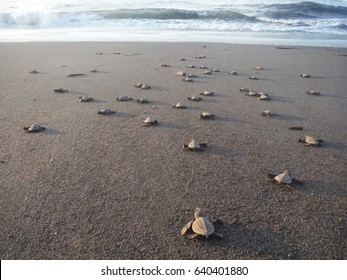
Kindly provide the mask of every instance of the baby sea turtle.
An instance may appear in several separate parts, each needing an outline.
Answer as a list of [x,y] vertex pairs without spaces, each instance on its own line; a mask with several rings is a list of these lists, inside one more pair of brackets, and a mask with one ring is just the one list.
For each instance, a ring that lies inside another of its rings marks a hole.
[[200,143],[196,140],[194,139],[192,140],[187,144],[184,144],[183,147],[186,151],[187,150],[198,151],[202,149],[202,148],[206,148],[207,146],[207,144],[205,143]]
[[140,82],[141,83],[136,84],[135,87],[143,89],[150,89],[151,88],[150,85],[145,84]]
[[173,108],[180,109],[185,109],[186,107],[187,106],[183,105],[179,102],[177,104],[173,106]]
[[93,101],[93,97],[79,96],[78,99],[79,97],[79,102],[89,102]]
[[162,64],[161,67],[167,68],[165,67],[170,67],[170,65],[168,64]]
[[198,55],[200,56],[195,56],[195,58],[200,59],[206,58],[206,56],[204,55]]
[[96,52],[97,55],[103,55],[103,53],[101,52]]
[[182,81],[187,82],[193,82],[193,79],[189,77],[188,77],[184,79],[182,79]]
[[209,70],[207,70],[202,73],[205,75],[210,75],[213,73]]
[[254,80],[260,80],[255,76],[250,76],[249,79]]
[[320,93],[316,91],[312,90],[311,91],[307,91],[305,92],[309,95],[317,96],[320,96]]
[[324,141],[311,136],[305,136],[305,138],[301,138],[297,141],[300,143],[304,143],[304,145],[309,146],[320,146]]
[[127,97],[129,96],[120,96],[122,97],[117,97],[117,100],[120,101],[126,101],[124,102],[129,101],[134,99],[132,98]]
[[265,68],[261,66],[257,66],[252,69],[256,70],[265,70]]
[[186,58],[182,58],[184,57],[180,58],[180,61],[186,61]]
[[190,101],[201,101],[202,99],[203,98],[196,96],[198,95],[194,95],[191,97],[186,98]]
[[208,67],[206,66],[200,66],[200,69],[208,69]]
[[29,126],[24,127],[22,128],[28,132],[26,133],[35,133],[40,132],[46,129],[45,128],[45,127],[42,126],[36,123],[33,124]]
[[206,91],[203,92],[199,94],[205,96],[210,96],[214,95],[214,92]]
[[233,75],[237,75],[237,72],[235,71],[231,71],[230,74]]
[[40,72],[36,70],[33,70],[28,73],[35,74],[39,74]]
[[270,180],[270,182],[273,182],[281,186],[283,186],[291,189],[292,188],[291,185],[294,184],[301,184],[302,182],[293,178],[292,179],[291,171],[289,170],[287,170],[282,173],[278,175],[274,175],[269,173],[267,176]]
[[274,113],[270,112],[270,110],[266,110],[262,112],[261,115],[261,116],[265,116],[270,117],[274,115],[272,114]]
[[261,95],[256,91],[249,91],[244,94],[247,96],[254,97],[258,97]]
[[187,68],[195,68],[195,66],[190,64],[191,65],[187,65]]
[[136,103],[144,104],[145,103],[149,103],[148,99],[146,98],[143,98],[135,100],[138,102]]
[[98,110],[98,114],[105,115],[113,114],[116,112],[114,111],[113,111],[108,108],[105,108],[103,109],[99,111]]
[[69,91],[63,88],[57,88],[53,90],[55,91],[53,92],[61,93],[65,93]]
[[[202,212],[201,208],[196,208],[194,214],[194,220],[189,221],[182,229],[181,234],[183,236],[187,236],[188,239],[192,239],[197,237],[198,236],[204,236],[207,238],[212,235],[214,235],[218,237],[223,238],[223,235],[220,234],[215,232],[215,229],[211,221],[206,218],[205,217]],[[187,235],[188,231],[192,231],[193,233]]]
[[257,98],[262,101],[268,101],[272,99],[267,95],[267,94],[263,92],[262,92],[257,93],[260,94],[260,97]]
[[147,117],[144,121],[144,122],[143,126],[147,126],[156,125],[158,124],[157,120],[155,120],[155,119],[151,117]]
[[240,88],[240,90],[238,91],[246,93],[250,92],[251,91],[247,88]]
[[175,73],[176,75],[181,76],[186,76],[186,73],[183,71],[179,71]]
[[216,68],[214,68],[210,71],[215,72],[220,72],[220,70]]
[[312,77],[308,74],[304,73],[305,74],[301,74],[300,77],[304,78],[308,78]]
[[197,78],[197,75],[193,74],[188,74],[188,78]]
[[215,115],[210,113],[206,111],[204,111],[200,114],[199,119],[214,119],[215,117]]

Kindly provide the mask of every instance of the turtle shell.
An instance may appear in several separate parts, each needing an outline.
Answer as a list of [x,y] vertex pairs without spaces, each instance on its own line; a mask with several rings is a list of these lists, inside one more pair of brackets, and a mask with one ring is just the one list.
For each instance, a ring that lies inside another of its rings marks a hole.
[[207,91],[203,91],[205,92],[200,93],[200,95],[209,96],[214,95],[214,92]]
[[254,66],[254,70],[264,70],[264,67],[260,66],[256,66],[255,68]]
[[193,149],[200,149],[201,146],[200,145],[198,141],[194,139],[190,141],[188,145],[188,148]]
[[182,105],[179,101],[177,104],[172,107],[180,109],[186,108],[186,106]]
[[291,184],[292,183],[291,172],[288,170],[274,177],[275,180],[279,183],[287,184]]
[[98,110],[98,114],[108,115],[109,114],[116,113],[108,108],[105,108],[103,109],[99,111]]
[[257,99],[262,100],[270,100],[270,97],[265,93],[260,93],[260,97]]
[[28,131],[26,132],[39,132],[43,130],[44,130],[46,129],[42,126],[36,123],[33,124],[28,127],[23,128]]
[[204,217],[200,217],[193,222],[192,226],[192,230],[196,233],[200,235],[203,235],[207,237],[213,234],[215,229],[214,228],[214,227],[210,221]]
[[319,141],[313,137],[311,136],[306,136],[305,138],[305,142],[310,145],[318,145],[319,143]]
[[181,71],[179,71],[175,73],[176,75],[181,76],[186,76],[185,72]]
[[147,117],[144,121],[145,124],[153,124],[157,122],[153,117]]

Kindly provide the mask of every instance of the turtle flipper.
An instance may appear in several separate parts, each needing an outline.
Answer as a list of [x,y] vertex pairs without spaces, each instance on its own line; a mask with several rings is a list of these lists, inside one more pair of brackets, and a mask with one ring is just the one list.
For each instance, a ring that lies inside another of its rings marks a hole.
[[193,221],[193,220],[189,221],[182,229],[181,234],[182,236],[186,235],[187,231],[190,229],[191,229]]
[[193,239],[197,237],[198,236],[200,235],[196,233],[188,235],[187,236],[188,239]]

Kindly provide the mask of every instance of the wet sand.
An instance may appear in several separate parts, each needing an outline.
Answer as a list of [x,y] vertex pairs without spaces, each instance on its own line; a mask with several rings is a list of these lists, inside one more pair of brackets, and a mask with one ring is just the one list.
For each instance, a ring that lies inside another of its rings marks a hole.
[[[0,129],[0,259],[347,259],[346,233],[347,137],[347,50],[305,47],[289,49],[264,46],[200,43],[1,43],[0,48]],[[188,240],[181,237],[181,229],[192,218],[195,207],[201,207],[207,217],[219,217],[224,223],[217,229],[225,238]],[[266,173],[278,174],[289,168],[294,177],[304,182],[290,190],[268,183]],[[261,101],[238,91],[243,87],[267,92],[272,101]],[[184,151],[182,146],[194,138],[209,145],[203,152]],[[307,134],[325,140],[322,147],[307,147],[297,141]],[[23,127],[35,122],[45,126],[46,130],[37,134],[24,133]],[[203,97],[202,102],[189,102],[187,98],[206,90],[215,91],[215,96]],[[177,71],[199,75],[192,83],[183,82]],[[154,127],[142,127],[142,121],[148,116],[155,117],[159,124]],[[201,110],[216,114],[215,120],[198,120]],[[221,71],[203,76],[200,65],[217,68]],[[107,107],[117,112],[109,116],[98,115],[97,111]],[[151,85],[151,90],[142,90],[134,87],[139,81]],[[77,102],[80,95],[95,97],[92,103]],[[268,109],[277,114],[270,118],[262,117],[261,112]],[[116,99],[124,94],[135,99],[128,102],[120,102]],[[188,108],[183,110],[172,109],[179,100]],[[150,104],[138,104],[135,100],[147,96]],[[321,96],[309,96],[305,92],[311,90],[319,91]],[[56,94],[53,89],[62,87],[70,92]],[[302,126],[302,131],[288,130],[293,126]],[[312,77],[305,80],[299,76],[305,72]],[[265,70],[253,70],[258,65],[264,66]],[[87,74],[73,78],[68,74]],[[187,69],[187,64],[193,64],[197,68]],[[259,80],[247,79],[254,74]],[[238,75],[230,75],[229,71],[237,71]],[[205,54],[203,59],[194,58]],[[30,74],[35,69],[39,74]]]

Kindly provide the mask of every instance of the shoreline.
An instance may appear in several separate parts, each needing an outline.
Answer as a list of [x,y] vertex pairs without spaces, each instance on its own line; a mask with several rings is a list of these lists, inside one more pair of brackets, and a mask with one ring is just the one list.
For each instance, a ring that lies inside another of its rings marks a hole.
[[[2,218],[0,245],[1,259],[346,259],[345,227],[347,168],[346,111],[347,65],[346,48],[308,47],[300,46],[296,49],[276,49],[283,46],[233,44],[229,43],[101,42],[44,42],[8,43],[0,42],[0,58],[2,62],[0,100],[0,123],[2,131],[0,138],[0,203]],[[181,237],[181,229],[193,216],[195,207],[201,207],[207,217],[219,217],[224,223],[218,228],[225,238],[188,240]],[[266,173],[278,174],[287,169],[304,184],[289,191],[267,182]],[[206,142],[208,146],[202,153],[183,151],[182,146],[193,138]],[[238,91],[243,87],[267,92],[272,101],[261,101]],[[306,147],[297,142],[307,134],[324,140],[323,147]],[[42,124],[47,130],[37,134],[26,134],[22,128],[34,122]],[[206,90],[216,93],[196,103],[186,101],[188,97]],[[176,74],[177,70],[198,75],[192,83],[185,83]],[[154,116],[159,124],[154,127],[142,127],[143,118]],[[201,120],[197,117],[202,110],[216,114],[215,120]],[[98,116],[97,111],[106,107],[116,111],[112,116]],[[210,75],[202,75],[201,65],[221,70]],[[77,101],[82,94],[94,98],[93,102],[84,104]],[[263,118],[260,113],[268,108],[276,114],[271,118]],[[141,90],[133,86],[139,82],[150,84],[150,90]],[[184,111],[172,108],[179,100],[188,107]],[[125,95],[132,97],[133,101],[119,102],[116,98]],[[144,97],[148,98],[150,104],[137,104],[135,100]],[[305,92],[311,90],[319,91],[321,96],[309,96]],[[292,126],[302,126],[304,131],[289,131]],[[54,93],[55,88],[69,89],[67,93]],[[72,73],[84,73],[81,77],[67,78]],[[300,78],[304,72],[312,76],[308,79]],[[229,71],[236,71],[239,75],[231,76]],[[187,64],[194,64],[196,68],[188,69]],[[260,65],[266,70],[253,70]],[[196,59],[197,55],[207,55],[202,59]],[[247,79],[253,75],[260,80]],[[36,69],[39,74],[29,74]]]

